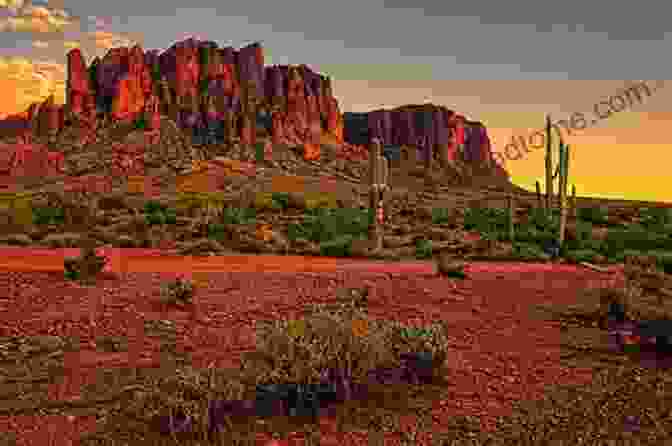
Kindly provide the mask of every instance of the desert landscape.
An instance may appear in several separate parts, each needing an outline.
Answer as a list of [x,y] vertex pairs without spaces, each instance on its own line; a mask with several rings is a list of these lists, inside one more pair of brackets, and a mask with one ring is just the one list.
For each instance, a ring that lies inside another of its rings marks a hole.
[[[670,204],[589,198],[571,195],[570,149],[559,140],[558,190],[532,193],[514,185],[493,158],[486,127],[444,107],[428,104],[362,113],[341,113],[328,79],[305,66],[263,66],[263,49],[256,44],[238,50],[192,39],[177,43],[163,53],[119,47],[87,66],[79,49],[68,53],[67,105],[59,106],[49,99],[1,122],[0,329],[1,445],[238,444],[428,444],[662,444],[670,430],[668,326],[649,348],[645,334],[628,333],[611,322],[669,321],[672,286],[672,212]],[[382,222],[376,223],[370,199],[374,184],[385,184]],[[379,151],[389,167],[374,181],[372,174]],[[549,135],[547,153],[556,150]]]

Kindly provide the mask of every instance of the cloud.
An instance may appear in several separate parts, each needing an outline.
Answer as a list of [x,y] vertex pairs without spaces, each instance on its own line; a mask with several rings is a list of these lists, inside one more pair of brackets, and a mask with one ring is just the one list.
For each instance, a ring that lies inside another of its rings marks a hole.
[[6,16],[0,18],[0,31],[9,32],[22,32],[43,33],[62,32],[69,26],[78,21],[76,18],[71,17],[67,11],[60,9],[51,9],[43,6],[29,5],[24,5],[22,1],[10,0],[0,0],[6,3],[12,2],[15,4],[6,6],[11,11],[15,13],[14,15]]
[[133,46],[136,42],[119,34],[103,31],[94,31],[96,32],[89,33],[96,47],[96,48],[107,49],[114,47],[125,46]]
[[22,8],[24,4],[24,0],[0,0],[0,7],[9,9],[11,11],[15,12]]
[[23,57],[0,57],[0,77],[3,81],[2,92],[12,91],[17,94],[14,98],[0,97],[0,109],[5,113],[17,113],[23,111],[33,102],[41,101],[53,93],[57,103],[64,103],[65,85],[65,65],[50,61],[36,61]]
[[[73,10],[66,9],[62,2],[42,0],[0,0],[0,34],[5,48],[12,49],[10,55],[0,56],[0,89],[3,93],[0,97],[0,113],[5,115],[23,112],[31,103],[42,101],[53,93],[57,103],[65,103],[66,65],[66,55],[71,49],[80,48],[89,61],[96,56],[102,57],[110,48],[122,46],[131,46],[142,42],[143,37],[117,33],[113,29],[113,19],[105,16],[77,16]],[[40,57],[51,61],[38,60],[36,55],[39,50]],[[19,44],[23,42],[29,44],[24,48]]]

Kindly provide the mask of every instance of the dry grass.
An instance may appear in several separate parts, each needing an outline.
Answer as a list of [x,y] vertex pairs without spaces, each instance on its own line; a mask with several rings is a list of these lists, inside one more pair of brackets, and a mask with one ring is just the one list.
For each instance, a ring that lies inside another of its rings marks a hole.
[[[406,413],[410,398],[422,395],[425,400],[433,398],[428,388],[439,386],[447,347],[445,327],[438,325],[423,327],[426,331],[424,336],[412,334],[414,329],[395,322],[371,319],[366,313],[366,290],[353,289],[342,292],[336,305],[317,305],[307,308],[302,318],[291,320],[278,320],[258,323],[258,343],[256,351],[244,354],[239,370],[194,370],[190,368],[178,368],[173,375],[144,381],[115,414],[110,414],[106,423],[98,432],[89,436],[82,444],[122,444],[126,441],[132,444],[162,444],[171,439],[185,445],[208,444],[208,407],[212,400],[253,401],[257,384],[318,382],[326,369],[345,369],[353,383],[366,383],[370,371],[384,367],[399,368],[402,364],[401,355],[416,351],[431,351],[436,359],[431,384],[420,387],[406,384],[366,385],[366,401],[344,403],[334,409],[337,422],[341,429],[368,430],[371,425],[382,425],[389,415],[383,416],[382,412]],[[315,425],[299,417],[276,416],[260,419],[241,406],[241,415],[227,416],[219,433],[219,444],[247,444],[259,430],[280,436],[299,431],[314,435]],[[158,420],[167,416],[192,418],[195,428],[193,433],[160,434]],[[116,443],[104,443],[102,437],[114,438]],[[372,412],[371,401],[382,402]],[[385,396],[395,392],[395,399]],[[363,397],[352,394],[355,399]]]

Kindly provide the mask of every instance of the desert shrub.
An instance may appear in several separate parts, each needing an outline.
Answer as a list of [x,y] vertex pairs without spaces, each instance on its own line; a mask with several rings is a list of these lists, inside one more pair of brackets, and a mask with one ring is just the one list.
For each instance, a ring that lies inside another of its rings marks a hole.
[[593,224],[590,222],[580,220],[576,222],[576,238],[581,241],[585,241],[591,239],[592,235],[593,228]]
[[437,260],[437,268],[439,273],[447,277],[454,278],[462,279],[466,278],[466,274],[464,271],[464,262],[451,256],[450,254],[444,252],[439,254]]
[[449,209],[445,208],[433,208],[432,211],[432,224],[439,224],[443,223],[448,222],[450,218]]
[[264,152],[265,146],[264,148],[264,143],[258,142],[255,146],[255,156],[256,162],[261,163],[264,159]]
[[647,207],[639,209],[639,215],[641,220],[641,224],[647,228],[653,228],[660,227],[672,223],[672,209],[666,208],[645,208]]
[[154,212],[152,213],[148,214],[147,213],[145,217],[148,225],[152,226],[153,225],[160,225],[165,223],[165,218],[162,212]]
[[32,209],[33,217],[33,223],[37,225],[46,224],[59,224],[63,223],[64,219],[64,210],[59,207],[51,207],[37,207]]
[[551,209],[550,215],[544,208],[532,208],[529,212],[528,225],[532,228],[542,232],[556,232],[559,228],[559,210],[555,208]]
[[512,247],[512,255],[517,258],[521,260],[547,260],[550,258],[549,254],[545,253],[542,247],[537,244],[520,242],[515,242]]
[[210,223],[207,228],[207,237],[219,241],[226,239],[226,232],[225,225],[221,223]]
[[468,208],[465,213],[464,220],[464,228],[467,230],[474,230],[481,233],[492,232],[499,230],[506,230],[508,223],[508,211],[505,209],[491,208]]
[[564,257],[569,260],[575,263],[584,262],[593,262],[595,258],[599,253],[598,251],[589,249],[581,249],[577,250],[571,250],[566,252]]
[[643,251],[664,250],[672,250],[672,238],[664,234],[648,231],[642,228],[637,228],[633,229],[610,229],[605,240],[603,250],[607,255],[611,257],[618,252],[626,250],[639,250]]
[[421,259],[426,259],[432,257],[432,244],[431,240],[423,239],[417,239],[416,242],[416,258]]
[[175,224],[176,220],[176,210],[163,205],[157,201],[151,200],[145,203],[143,210],[147,224],[150,226],[154,225],[169,224]]
[[159,202],[155,200],[150,200],[146,202],[145,203],[143,209],[145,214],[151,214],[159,212],[164,212],[166,208],[166,207]]
[[303,222],[299,223],[290,224],[288,228],[288,236],[290,240],[295,240],[301,238],[321,243],[327,242],[335,239],[343,235],[350,235],[352,239],[359,238],[367,233],[372,216],[371,212],[367,209],[362,210],[349,208],[320,208],[316,209],[307,209],[305,213]]
[[289,204],[289,194],[285,192],[276,192],[272,193],[272,199],[276,206],[277,207],[284,210],[288,208]]
[[320,243],[320,254],[324,256],[335,257],[346,257],[352,255],[352,246],[353,236],[349,234],[344,234],[330,240],[324,241]]
[[164,215],[165,223],[168,224],[175,224],[177,219],[176,210],[172,208],[168,208],[164,210]]
[[519,242],[533,243],[537,243],[548,235],[549,232],[538,229],[536,226],[528,224],[521,224],[515,226],[515,240]]
[[137,130],[142,130],[146,129],[147,125],[147,122],[143,114],[142,114],[134,121],[133,128]]
[[194,287],[191,281],[180,277],[177,278],[166,283],[162,284],[160,292],[161,303],[183,306],[183,305],[192,303],[194,292]]
[[[448,345],[445,326],[437,323],[419,327],[406,325],[398,322],[378,320],[368,317],[365,311],[352,307],[346,312],[333,313],[323,304],[310,306],[306,316],[300,319],[265,322],[258,322],[257,331],[258,346],[256,350],[264,355],[265,367],[258,367],[259,364],[247,364],[270,375],[271,381],[300,382],[321,379],[325,370],[340,368],[355,381],[365,379],[371,371],[382,366],[399,364],[403,356],[412,353],[429,353],[437,360],[434,364],[443,363]],[[258,380],[264,380],[264,376],[259,376]]]
[[64,274],[66,279],[77,280],[84,282],[90,282],[104,269],[105,265],[109,260],[107,257],[97,255],[94,249],[90,248],[83,248],[79,257],[72,257],[64,259]]
[[257,350],[266,357],[266,368],[257,364],[248,364],[262,371],[266,369],[271,381],[305,382],[307,380],[318,380],[323,370],[342,366],[343,358],[350,357],[349,375],[362,377],[378,363],[388,359],[389,354],[386,350],[383,331],[375,321],[367,320],[369,327],[366,336],[358,336],[351,325],[353,320],[366,319],[365,314],[355,311],[346,317],[332,314],[315,306],[315,311],[310,316],[297,320],[282,320],[258,325]]
[[641,251],[635,250],[627,249],[622,251],[614,253],[609,259],[617,263],[621,263],[625,262],[626,258],[644,255],[645,253]]
[[239,208],[227,207],[223,209],[222,218],[222,223],[226,225],[227,224],[254,224],[256,221],[256,209],[252,208]]
[[608,211],[606,207],[602,206],[593,206],[591,207],[587,207],[577,208],[577,217],[582,220],[595,224],[602,225],[607,224]]
[[672,251],[667,251],[665,252],[656,253],[653,255],[656,255],[658,268],[667,274],[672,274]]
[[74,281],[75,280],[79,279],[80,275],[79,271],[74,269],[67,269],[67,267],[64,271],[64,275],[65,279]]

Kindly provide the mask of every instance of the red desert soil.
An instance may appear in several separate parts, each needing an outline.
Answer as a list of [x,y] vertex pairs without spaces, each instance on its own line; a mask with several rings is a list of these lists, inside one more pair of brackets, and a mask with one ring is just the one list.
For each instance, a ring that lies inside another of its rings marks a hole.
[[[139,362],[143,368],[161,364],[158,342],[143,335],[143,321],[151,319],[172,320],[177,328],[177,346],[190,354],[193,367],[236,366],[242,352],[254,349],[254,320],[293,316],[307,301],[326,301],[338,287],[372,286],[368,311],[375,317],[391,318],[404,322],[444,319],[453,327],[449,335],[452,346],[449,381],[454,395],[434,406],[434,431],[441,431],[441,424],[456,414],[478,416],[484,429],[493,429],[496,417],[509,415],[513,401],[539,399],[547,385],[588,383],[592,378],[591,370],[563,368],[558,360],[561,342],[559,324],[543,320],[532,311],[536,305],[552,303],[562,305],[575,303],[580,290],[622,280],[621,274],[606,274],[566,265],[518,263],[473,263],[466,265],[467,280],[456,281],[436,276],[428,262],[411,267],[389,262],[373,268],[370,263],[339,258],[333,269],[322,272],[253,272],[263,261],[261,256],[229,257],[221,272],[212,271],[195,277],[198,291],[193,308],[181,311],[162,307],[154,303],[162,281],[189,270],[184,259],[153,259],[128,256],[129,271],[119,277],[100,280],[96,287],[85,288],[64,280],[61,272],[0,271],[0,321],[0,336],[54,335],[68,337],[79,336],[80,352],[65,355],[66,366],[73,376],[52,389],[52,398],[62,399],[77,398],[79,386],[95,379],[96,368],[126,367]],[[34,416],[0,416],[0,431],[16,433],[20,445],[47,445],[50,438],[58,445],[78,444],[78,435],[93,428],[96,420],[89,417]],[[336,433],[334,420],[322,419],[322,444],[368,444],[367,433]],[[128,337],[128,353],[106,353],[96,350],[95,338],[108,335]],[[136,265],[151,266],[174,273],[133,271]],[[16,255],[3,255],[2,265],[14,264]],[[285,261],[285,270],[297,270],[298,262]],[[235,263],[246,266],[246,272],[231,272]],[[429,431],[417,444],[431,444]],[[41,256],[39,262],[52,263],[52,256]],[[309,259],[313,265],[326,264],[326,260]]]

